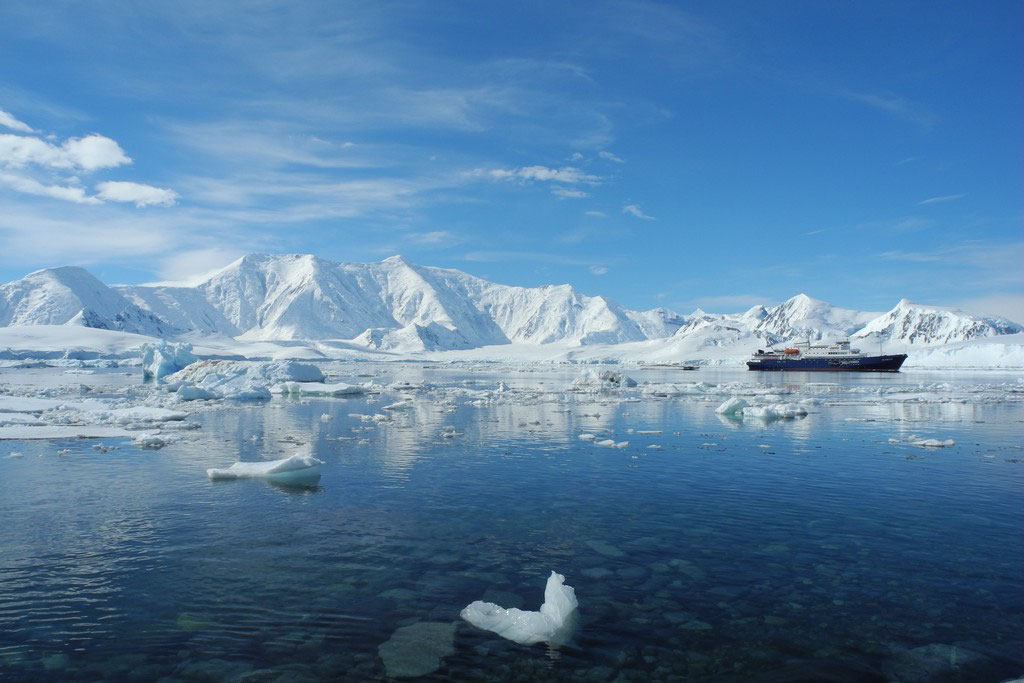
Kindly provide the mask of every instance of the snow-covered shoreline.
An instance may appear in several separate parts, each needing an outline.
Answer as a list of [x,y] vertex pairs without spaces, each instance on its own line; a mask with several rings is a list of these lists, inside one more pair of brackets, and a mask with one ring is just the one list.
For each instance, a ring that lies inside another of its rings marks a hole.
[[[742,368],[751,351],[743,345],[692,347],[670,339],[614,344],[582,345],[564,342],[545,344],[503,344],[463,350],[398,352],[356,348],[320,341],[298,342],[251,342],[222,337],[193,339],[193,352],[201,359],[402,362],[417,361],[451,363],[474,362],[581,364],[691,365],[726,368]],[[27,325],[0,328],[0,367],[36,362],[57,364],[110,358],[129,365],[139,358],[143,344],[157,344],[161,339],[145,335],[69,325]],[[927,345],[885,344],[885,352],[909,354],[903,369],[1024,370],[1024,333],[943,344]]]

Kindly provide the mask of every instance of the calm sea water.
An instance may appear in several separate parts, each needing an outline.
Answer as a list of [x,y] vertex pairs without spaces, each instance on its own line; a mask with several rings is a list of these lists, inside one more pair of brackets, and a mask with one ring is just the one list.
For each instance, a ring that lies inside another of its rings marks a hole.
[[[346,380],[430,383],[411,393],[414,405],[383,425],[359,419],[400,398],[396,393],[347,399],[280,400],[203,410],[192,417],[202,427],[160,451],[141,451],[126,441],[106,440],[118,449],[99,453],[90,441],[0,442],[0,680],[381,680],[397,674],[422,673],[426,680],[950,680],[999,681],[1024,674],[1024,403],[970,397],[973,384],[1015,381],[1017,376],[920,374],[751,377],[748,373],[628,371],[637,380],[759,382],[823,399],[806,418],[768,422],[724,419],[714,413],[724,396],[661,398],[630,392],[600,395],[563,392],[577,372],[338,366],[330,370]],[[458,612],[474,599],[537,610],[551,569],[563,574],[581,603],[573,639],[562,646],[519,646],[461,621]],[[209,482],[205,468],[282,457],[306,449],[326,462],[319,486],[287,489],[257,481]],[[956,402],[879,402],[871,394],[844,394],[850,386],[916,388],[943,382],[931,395],[958,394]],[[956,440],[952,448],[926,449],[888,441],[913,435]],[[473,392],[493,388],[499,380],[518,390],[489,403]],[[622,449],[603,448],[577,438],[581,432],[630,443]]]

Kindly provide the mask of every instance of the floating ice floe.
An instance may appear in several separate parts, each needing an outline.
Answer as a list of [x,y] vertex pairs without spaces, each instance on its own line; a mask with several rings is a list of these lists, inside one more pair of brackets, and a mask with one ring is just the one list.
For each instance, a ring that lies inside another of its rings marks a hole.
[[269,399],[271,395],[267,387],[292,382],[323,382],[323,372],[315,366],[290,360],[266,362],[210,360],[196,362],[166,377],[167,386],[175,388],[180,399],[187,400],[218,398],[231,399]]
[[596,435],[591,433],[583,433],[578,435],[578,439],[584,441],[593,441],[596,439]]
[[736,397],[732,397],[719,406],[715,411],[717,414],[726,415],[736,415],[737,413],[742,414],[743,410],[749,405],[746,400]]
[[565,576],[552,571],[545,588],[544,602],[538,611],[526,611],[515,608],[506,609],[489,602],[475,601],[461,611],[461,617],[478,628],[492,631],[505,638],[521,644],[528,645],[540,642],[565,642],[571,632],[571,618],[579,605],[573,588],[564,584]]
[[598,371],[591,369],[585,369],[573,382],[573,388],[577,390],[590,391],[610,390],[622,388],[631,388],[637,386],[637,382],[623,373],[609,370]]
[[807,410],[803,405],[795,403],[772,403],[764,405],[751,405],[742,398],[732,397],[719,406],[715,413],[725,416],[752,418],[766,420],[801,417],[807,415]]
[[404,399],[395,403],[385,406],[380,409],[384,410],[395,411],[403,410],[407,410],[413,408],[413,399]]
[[605,440],[594,441],[594,445],[598,446],[614,448],[619,448],[617,449],[625,448],[630,443],[627,441],[617,442],[612,439],[603,439]]
[[294,382],[284,382],[275,386],[273,392],[281,395],[324,396],[341,396],[366,394],[372,390],[372,384],[327,383],[292,381]]
[[237,462],[227,468],[212,468],[207,470],[208,477],[212,480],[230,480],[250,478],[258,478],[281,483],[297,483],[318,481],[321,475],[319,467],[325,463],[308,453],[298,453],[287,458],[272,461],[258,462]]
[[132,437],[133,433],[123,428],[98,425],[46,425],[42,426],[14,426],[0,427],[0,440],[26,440],[49,439],[91,438],[103,438]]
[[887,441],[891,444],[900,444],[904,443],[915,446],[926,448],[941,448],[954,446],[956,442],[952,439],[941,440],[932,438],[923,438],[916,435],[911,435],[905,439],[891,438]]
[[143,344],[141,348],[142,352],[142,365],[144,379],[153,379],[158,380],[165,376],[179,371],[198,360],[192,352],[193,348],[191,344],[185,343],[173,343],[162,340],[153,344]]
[[173,442],[176,438],[158,434],[143,433],[136,435],[132,442],[136,446],[143,449],[156,450],[168,445]]
[[789,419],[806,416],[808,412],[804,407],[798,404],[790,403],[776,403],[762,406],[747,406],[742,411],[742,416],[765,420],[778,419]]

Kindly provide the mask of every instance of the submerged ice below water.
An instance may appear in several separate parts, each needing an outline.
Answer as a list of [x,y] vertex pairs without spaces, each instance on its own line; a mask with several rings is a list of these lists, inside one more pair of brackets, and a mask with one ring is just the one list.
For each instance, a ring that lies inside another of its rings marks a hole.
[[[1024,505],[1023,403],[977,387],[1020,384],[1015,376],[799,376],[755,378],[743,373],[625,371],[639,386],[576,384],[579,370],[339,365],[325,368],[330,381],[379,383],[381,393],[344,397],[279,396],[268,402],[206,406],[188,416],[202,426],[158,451],[144,450],[128,439],[39,441],[0,441],[0,679],[369,680],[421,676],[435,680],[1003,680],[1024,674],[1024,601],[1022,597]],[[567,641],[523,646],[463,621],[459,611],[477,599],[507,608],[536,609],[539,587],[554,567],[574,589],[579,606]],[[293,487],[260,480],[212,483],[205,471],[232,463],[278,460],[303,450],[323,462],[317,484]],[[779,419],[715,413],[733,395],[752,405],[799,404],[808,415]],[[922,449],[911,436],[955,444]]]

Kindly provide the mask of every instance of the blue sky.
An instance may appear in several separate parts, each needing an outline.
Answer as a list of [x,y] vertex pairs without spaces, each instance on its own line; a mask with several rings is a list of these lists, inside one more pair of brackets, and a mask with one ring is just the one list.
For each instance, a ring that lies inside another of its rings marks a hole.
[[457,268],[498,282],[528,286],[567,283],[635,309],[737,311],[804,293],[847,308],[886,311],[902,298],[1024,320],[1022,209],[1022,5],[1015,0],[983,3],[887,2],[503,3],[183,2],[5,3],[0,6],[0,281],[43,267],[80,264],[110,284],[194,277],[252,251],[315,253],[329,259],[364,262],[399,253],[415,263]]

